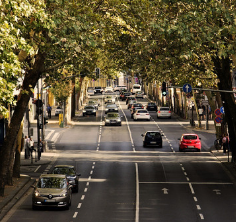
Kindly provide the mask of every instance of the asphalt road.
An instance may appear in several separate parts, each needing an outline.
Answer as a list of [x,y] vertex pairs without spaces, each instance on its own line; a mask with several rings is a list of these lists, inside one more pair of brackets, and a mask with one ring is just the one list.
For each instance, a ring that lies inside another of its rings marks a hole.
[[[214,139],[214,135],[207,133],[198,133],[202,140],[202,152],[178,152],[178,139],[182,133],[192,132],[184,124],[176,118],[168,119],[157,119],[155,112],[150,112],[152,121],[133,121],[130,117],[130,112],[124,102],[117,101],[123,121],[121,126],[104,126],[104,106],[102,102],[96,116],[77,117],[79,121],[72,127],[67,129],[58,129],[55,133],[54,140],[50,141],[50,151],[55,157],[55,161],[48,166],[41,167],[30,175],[37,178],[42,172],[48,172],[56,164],[68,164],[76,166],[77,172],[81,173],[79,193],[73,193],[72,204],[69,210],[45,209],[33,211],[31,207],[31,189],[25,196],[14,208],[11,212],[11,217],[7,220],[11,222],[41,221],[76,222],[110,222],[114,221],[145,222],[153,221],[164,222],[172,221],[177,222],[194,222],[198,221],[217,222],[232,222],[236,220],[236,190],[234,184],[225,172],[220,163],[209,151]],[[163,134],[163,148],[143,148],[141,134],[148,130],[160,130]],[[144,104],[148,103],[146,99],[140,100]]]

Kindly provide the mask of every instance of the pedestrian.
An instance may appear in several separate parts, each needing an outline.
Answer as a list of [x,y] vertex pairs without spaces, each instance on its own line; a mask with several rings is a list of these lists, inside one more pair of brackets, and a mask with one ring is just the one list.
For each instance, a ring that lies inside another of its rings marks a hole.
[[51,112],[52,106],[51,108],[50,104],[48,104],[47,109],[48,114],[48,118],[51,119]]
[[43,152],[43,143],[41,139],[40,139],[39,143],[38,154],[38,159],[39,161],[41,157],[41,153]]
[[34,142],[32,138],[31,136],[29,141],[30,147],[31,157],[34,157],[32,155],[33,151],[37,151],[34,149]]
[[203,111],[202,107],[199,107],[199,111],[198,109],[200,118],[201,120],[203,116]]
[[223,153],[226,153],[226,150],[228,150],[229,143],[229,139],[228,134],[224,134],[222,140],[223,149]]
[[30,147],[29,140],[28,136],[25,136],[24,143],[25,155],[25,159],[29,159],[30,155],[30,148],[29,150]]

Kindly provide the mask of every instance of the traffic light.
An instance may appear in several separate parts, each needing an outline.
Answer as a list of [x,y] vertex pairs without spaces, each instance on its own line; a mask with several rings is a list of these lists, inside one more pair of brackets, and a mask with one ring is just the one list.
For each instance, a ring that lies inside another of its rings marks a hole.
[[44,117],[44,125],[45,125],[49,122],[47,120],[49,119],[46,117]]
[[166,82],[163,82],[162,85],[162,96],[166,96],[167,92],[166,91]]
[[96,78],[99,78],[100,72],[100,68],[96,68],[95,70],[96,74]]

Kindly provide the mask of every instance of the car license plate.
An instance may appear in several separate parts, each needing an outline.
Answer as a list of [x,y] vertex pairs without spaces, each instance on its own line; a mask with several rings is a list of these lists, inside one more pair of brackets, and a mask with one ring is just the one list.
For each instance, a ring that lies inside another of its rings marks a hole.
[[45,200],[45,202],[54,202],[56,201],[52,199],[50,200]]
[[150,142],[150,144],[156,144],[156,142]]
[[154,108],[152,105],[150,108]]
[[112,123],[116,123],[117,122],[113,120],[109,121]]
[[188,148],[194,148],[194,146],[188,146]]

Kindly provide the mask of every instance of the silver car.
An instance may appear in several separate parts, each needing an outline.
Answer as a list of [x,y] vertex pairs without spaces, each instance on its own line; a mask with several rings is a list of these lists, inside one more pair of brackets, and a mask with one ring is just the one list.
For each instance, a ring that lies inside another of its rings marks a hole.
[[107,103],[115,103],[115,97],[113,96],[106,96],[104,100],[105,105]]
[[87,106],[85,106],[83,110],[83,116],[89,115],[93,115],[96,116],[96,111],[98,110],[94,107],[96,106],[89,105]]
[[108,113],[105,117],[105,126],[112,125],[116,125],[121,126],[122,124],[121,119],[121,115],[120,117],[119,113],[115,112],[112,112]]
[[169,107],[158,107],[157,114],[157,118],[171,118],[171,111]]
[[72,186],[69,182],[66,176],[67,175],[49,174],[42,174],[39,179],[36,185],[37,186],[33,186],[34,190],[32,196],[32,209],[36,209],[40,207],[55,207],[64,208],[68,210],[71,205],[72,193],[72,189],[71,191]]

